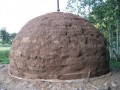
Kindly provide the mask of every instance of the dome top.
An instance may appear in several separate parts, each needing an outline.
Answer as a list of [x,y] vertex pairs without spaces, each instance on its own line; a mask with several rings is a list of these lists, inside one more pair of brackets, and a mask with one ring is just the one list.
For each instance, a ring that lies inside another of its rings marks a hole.
[[106,43],[105,45],[104,39],[100,32],[92,25],[86,20],[76,15],[75,15],[68,13],[56,12],[52,12],[54,13],[49,13],[35,18],[31,20],[25,25],[22,28],[18,34],[13,42],[12,47],[10,53],[10,73],[15,76],[22,77],[20,78],[39,79],[63,79],[67,80],[72,79],[77,79],[86,78],[90,72],[90,77],[94,77],[98,76],[103,75],[109,72],[109,54],[106,48]]

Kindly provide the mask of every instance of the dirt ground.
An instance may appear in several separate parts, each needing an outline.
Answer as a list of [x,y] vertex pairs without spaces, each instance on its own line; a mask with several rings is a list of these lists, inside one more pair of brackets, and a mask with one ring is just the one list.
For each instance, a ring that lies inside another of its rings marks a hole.
[[57,80],[59,81],[55,80],[50,81],[34,80],[28,80],[18,79],[13,77],[8,74],[8,65],[6,65],[0,64],[0,90],[120,90],[120,70],[115,70],[117,69],[112,70],[111,73],[108,74],[100,77],[94,78],[89,78],[82,80],[69,80],[63,81]]

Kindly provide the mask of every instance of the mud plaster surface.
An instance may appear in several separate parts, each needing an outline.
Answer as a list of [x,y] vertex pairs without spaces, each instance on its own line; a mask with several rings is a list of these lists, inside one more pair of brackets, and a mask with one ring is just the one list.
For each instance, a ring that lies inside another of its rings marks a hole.
[[87,21],[83,19],[78,16],[72,14],[59,12],[55,12],[53,13],[49,13],[39,17],[37,17],[31,20],[25,25],[23,27],[18,34],[13,42],[12,47],[10,53],[10,73],[15,76],[21,77],[21,78],[42,79],[63,79],[67,80],[72,79],[77,79],[89,77],[93,77],[103,75],[109,72],[109,64],[108,60],[109,60],[108,52],[106,49],[106,45],[104,41],[103,37],[96,29],[96,28]]

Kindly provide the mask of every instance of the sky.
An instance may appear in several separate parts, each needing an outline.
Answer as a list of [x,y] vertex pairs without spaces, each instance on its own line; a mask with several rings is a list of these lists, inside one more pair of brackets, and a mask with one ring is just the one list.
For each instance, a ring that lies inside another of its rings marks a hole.
[[[0,0],[0,28],[5,27],[6,27],[7,32],[12,33],[16,32],[17,34],[23,26],[24,25],[31,19],[38,16],[51,12],[55,12],[57,9],[57,0]],[[65,10],[66,5],[68,0],[59,0],[60,4],[60,10],[64,12]]]

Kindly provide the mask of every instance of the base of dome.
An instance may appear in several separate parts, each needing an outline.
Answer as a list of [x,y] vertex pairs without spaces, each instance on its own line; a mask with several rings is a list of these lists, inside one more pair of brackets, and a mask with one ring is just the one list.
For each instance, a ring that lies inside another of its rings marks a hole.
[[87,76],[83,78],[77,79],[38,79],[34,78],[36,79],[24,78],[12,75],[10,72],[9,67],[8,69],[8,74],[12,77],[18,79],[25,80],[29,80],[33,81],[36,80],[50,82],[87,82],[88,80],[92,80],[99,79],[110,76],[111,74],[111,72],[109,72],[103,75],[95,77],[88,77],[90,76],[90,72],[88,72]]

